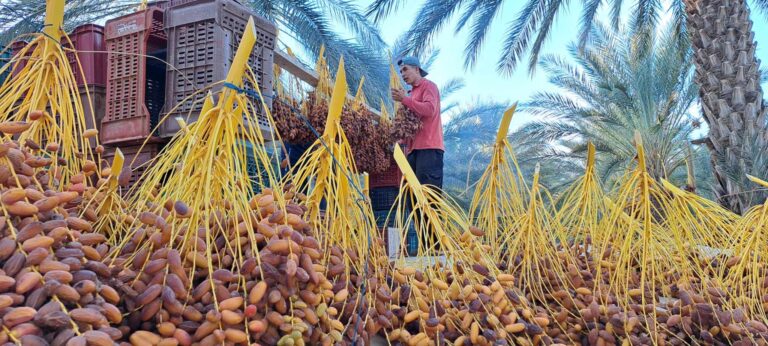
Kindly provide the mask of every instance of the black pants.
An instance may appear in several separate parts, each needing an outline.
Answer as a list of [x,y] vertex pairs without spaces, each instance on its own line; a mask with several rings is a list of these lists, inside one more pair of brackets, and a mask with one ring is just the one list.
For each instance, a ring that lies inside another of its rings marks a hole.
[[420,183],[426,185],[431,185],[442,189],[443,181],[443,158],[444,154],[443,150],[435,149],[425,149],[423,150],[413,150],[407,157],[409,164],[414,171]]
[[[437,149],[425,149],[423,150],[413,150],[407,157],[409,163],[420,183],[429,187],[442,188],[443,182],[443,161],[444,151]],[[440,251],[440,245],[432,229],[421,229],[418,235],[427,247],[433,247],[433,250]],[[414,222],[419,224],[422,214],[417,212],[414,216],[415,218]],[[414,252],[408,255],[415,255]],[[412,206],[408,205],[409,209]]]

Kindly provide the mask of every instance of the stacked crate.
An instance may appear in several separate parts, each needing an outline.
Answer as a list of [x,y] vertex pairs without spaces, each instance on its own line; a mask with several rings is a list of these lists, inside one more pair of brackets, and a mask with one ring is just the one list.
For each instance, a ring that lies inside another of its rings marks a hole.
[[[93,24],[85,24],[76,28],[66,36],[62,36],[60,41],[66,54],[70,69],[73,73],[78,89],[79,98],[84,111],[85,127],[91,129],[100,129],[100,122],[105,113],[106,81],[106,56],[104,38],[104,27]],[[7,53],[16,59],[15,68],[6,70],[15,76],[24,68],[33,50],[28,50],[26,56],[20,56],[21,52],[29,43],[22,41],[14,41],[9,47]],[[90,139],[91,148],[96,146],[96,139]]]
[[[161,149],[160,143],[159,144],[146,145],[142,149],[141,145],[131,146],[119,146],[125,158],[123,169],[119,180],[123,181],[124,175],[130,175],[127,181],[127,185],[120,187],[120,192],[125,197],[129,191],[141,178],[146,170],[148,169],[151,162],[159,153]],[[115,155],[116,147],[109,147],[101,157],[111,165]]]
[[[9,63],[12,57],[12,50],[8,47],[3,47],[0,53],[0,66],[4,66]],[[9,75],[10,73],[10,67],[7,68],[9,69],[7,69],[1,73],[0,74],[0,85],[2,84]]]
[[[401,241],[400,237],[401,233],[399,229],[392,228],[394,224],[394,213],[388,218],[389,213],[396,201],[399,194],[400,186],[402,178],[402,174],[398,166],[394,161],[394,158],[391,158],[390,166],[386,171],[378,173],[371,174],[369,179],[370,185],[369,196],[378,227],[383,231],[385,240],[387,238],[390,249],[399,247]],[[405,245],[407,253],[415,253],[418,242],[416,236],[415,229],[409,229],[406,233]]]
[[106,40],[109,53],[108,59],[107,113],[102,125],[102,142],[106,144],[138,144],[153,136],[153,130],[156,126],[164,103],[165,75],[165,58],[167,38],[163,28],[164,15],[162,10],[155,7],[150,8],[108,21],[106,27]]
[[23,57],[20,57],[21,51],[27,46],[28,42],[21,40],[17,41],[13,41],[10,45],[11,56],[17,60],[14,63],[14,68],[10,71],[11,75],[16,76],[24,67],[31,54],[31,50],[27,52],[27,55]]
[[[136,183],[146,168],[145,164],[158,154],[162,145],[161,140],[154,133],[164,107],[167,37],[164,28],[164,11],[157,7],[151,6],[144,10],[113,19],[107,22],[105,31],[108,54],[107,67],[106,114],[102,122],[101,141],[109,147],[105,156],[109,165],[114,154],[114,147],[119,147],[125,155],[126,163],[126,174],[131,174],[130,184]],[[147,140],[147,145],[141,145]]]
[[[68,39],[62,39],[62,44],[65,50],[77,83],[79,85],[97,85],[102,87],[106,87],[106,71],[107,59],[104,32],[104,27],[94,24],[86,24],[78,27],[68,34]],[[70,50],[70,48],[78,52],[76,53]],[[76,54],[77,60],[74,59]]]
[[[266,168],[261,166],[260,160],[257,160],[255,156],[255,151],[252,142],[240,142],[242,148],[240,149],[246,152],[246,171],[251,181],[253,190],[255,192],[262,191],[263,186],[259,186],[260,182],[267,183],[269,178],[266,172]],[[267,143],[263,148],[267,155],[273,159],[279,157],[280,146],[275,142]],[[270,164],[273,172],[278,172],[280,169],[279,160],[273,160]]]
[[399,187],[402,179],[402,174],[393,157],[390,157],[390,164],[388,169],[382,172],[376,173],[372,173],[370,176],[370,185],[371,189],[380,188]]
[[[104,27],[93,24],[88,24],[77,27],[68,35],[68,39],[62,38],[62,44],[64,48],[77,84],[81,103],[83,107],[86,124],[86,128],[94,128],[101,131],[101,123],[106,111],[106,72],[107,58],[104,35]],[[91,147],[95,147],[97,141],[93,138],[89,140]]]
[[[177,1],[166,10],[165,27],[168,33],[168,62],[175,68],[167,70],[167,84],[165,102],[169,120],[162,123],[159,128],[159,135],[166,138],[174,135],[179,129],[178,123],[172,119],[179,117],[190,123],[198,118],[206,93],[205,88],[225,79],[241,37],[249,18],[253,16],[256,25],[257,41],[249,60],[249,66],[255,72],[258,85],[266,103],[271,108],[273,52],[276,38],[276,28],[272,23],[255,16],[244,6],[234,0],[191,0],[189,1]],[[256,119],[249,119],[250,126],[257,126],[265,134],[265,138],[270,138],[271,128],[263,114],[258,114]],[[247,83],[244,88],[251,96],[257,87]],[[219,82],[212,91],[218,90],[223,86]],[[254,102],[259,102],[255,97],[251,97]]]

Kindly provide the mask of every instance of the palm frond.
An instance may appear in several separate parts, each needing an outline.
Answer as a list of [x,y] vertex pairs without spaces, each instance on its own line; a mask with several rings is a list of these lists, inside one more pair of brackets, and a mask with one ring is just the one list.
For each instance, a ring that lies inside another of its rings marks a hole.
[[458,34],[466,25],[469,21],[478,11],[479,7],[483,5],[483,1],[479,0],[475,0],[465,8],[462,12],[461,16],[457,22],[455,29],[454,34]]
[[432,41],[436,35],[448,21],[460,6],[464,0],[428,0],[419,11],[415,18],[412,26],[407,33],[408,38],[405,51],[410,53],[417,54],[423,53],[426,49],[430,47]]
[[448,98],[458,91],[465,87],[465,81],[461,78],[453,78],[447,82],[442,85],[439,91],[440,95],[442,99]]
[[633,26],[641,30],[646,29],[653,30],[659,21],[659,13],[661,10],[661,0],[638,0],[635,9],[633,22]]
[[345,0],[317,0],[321,8],[325,9],[329,15],[335,18],[341,18],[347,28],[351,30],[361,41],[360,43],[373,49],[379,50],[385,48],[386,44],[380,35],[378,28],[370,22],[358,8],[349,1]]
[[516,68],[524,53],[528,49],[529,41],[534,32],[538,27],[548,5],[548,0],[528,0],[527,4],[519,13],[516,20],[512,22],[507,31],[505,41],[502,49],[502,53],[497,65],[497,69],[508,75],[512,74]]
[[768,70],[761,68],[759,72],[760,78],[760,83],[762,84],[768,82]]
[[389,15],[398,9],[404,2],[403,0],[374,0],[369,6],[366,11],[365,15],[368,17],[373,17],[374,24],[381,21]]
[[611,7],[611,11],[610,15],[611,19],[611,25],[614,29],[618,29],[620,25],[621,19],[621,13],[623,4],[623,0],[613,0],[613,6]]
[[[537,93],[521,108],[537,118],[515,134],[540,143],[526,145],[538,147],[534,154],[540,161],[545,154],[565,161],[557,164],[570,164],[574,158],[583,156],[588,140],[595,144],[598,154],[598,170],[607,183],[619,177],[634,155],[635,149],[631,139],[635,131],[641,132],[649,157],[649,173],[656,178],[678,176],[685,166],[686,146],[693,129],[690,123],[695,116],[690,113],[691,106],[698,96],[690,63],[691,54],[687,44],[681,44],[669,32],[675,29],[670,25],[646,38],[637,38],[644,33],[634,29],[615,31],[597,22],[592,28],[590,39],[584,49],[579,49],[578,43],[572,44],[569,49],[573,63],[559,56],[544,56],[539,64],[547,72],[549,81],[560,91]],[[646,40],[647,47],[638,47],[639,40]],[[524,161],[522,154],[518,154],[519,160]]]
[[750,3],[754,5],[757,9],[765,15],[768,15],[768,1],[766,0],[752,0]]
[[332,25],[320,6],[305,2],[297,1],[291,3],[279,2],[280,17],[276,21],[295,36],[295,40],[302,43],[305,51],[310,58],[316,59],[321,46],[325,45],[327,58],[332,69],[336,67],[342,55],[348,70],[348,80],[351,85],[358,84],[363,76],[366,80],[364,90],[371,100],[375,100],[387,98],[388,84],[388,59],[379,51],[340,37],[331,29]]
[[531,47],[528,66],[529,74],[533,76],[543,44],[548,37],[551,29],[554,24],[555,19],[559,11],[568,4],[568,0],[551,0],[547,7],[547,9],[540,25],[536,39]]
[[595,21],[595,17],[599,8],[602,3],[602,0],[586,0],[582,14],[580,20],[579,38],[578,40],[579,44],[579,48],[582,49],[585,47],[591,31]]
[[[472,11],[476,14],[471,29],[469,42],[465,49],[465,67],[474,67],[476,64],[480,49],[484,42],[493,21],[501,8],[503,0],[491,0],[487,1],[482,1],[482,5]],[[476,1],[478,4],[480,1]]]

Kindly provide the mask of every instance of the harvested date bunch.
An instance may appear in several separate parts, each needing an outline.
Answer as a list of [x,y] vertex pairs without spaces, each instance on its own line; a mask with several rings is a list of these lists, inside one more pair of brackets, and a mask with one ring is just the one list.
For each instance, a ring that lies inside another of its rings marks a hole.
[[93,206],[86,206],[96,188],[84,188],[83,181],[96,173],[93,169],[76,175],[58,193],[49,184],[52,180],[46,165],[38,164],[46,161],[43,150],[36,146],[20,146],[17,142],[6,141],[0,144],[0,172],[5,175],[0,185],[0,193],[3,211],[0,221],[0,314],[3,328],[0,332],[0,343],[13,343],[25,345],[111,345],[125,335],[123,330],[115,328],[123,319],[118,291],[109,284],[113,270],[102,261],[110,251],[105,236],[91,231],[97,215]]
[[314,142],[317,138],[307,126],[305,122],[295,113],[291,107],[295,108],[300,108],[302,112],[307,118],[312,126],[321,134],[324,128],[328,110],[328,105],[326,100],[318,100],[315,92],[310,92],[303,103],[298,107],[296,101],[289,99],[284,99],[277,97],[273,103],[273,113],[277,129],[283,140],[289,143],[300,145],[308,145]]
[[390,145],[403,140],[407,140],[416,135],[421,128],[422,123],[414,113],[406,108],[401,106],[397,111],[391,128],[389,132],[389,137],[391,141]]
[[[422,271],[407,267],[394,269],[390,280],[396,286],[392,293],[393,303],[399,307],[393,310],[393,316],[388,320],[394,329],[386,330],[390,340],[405,344],[414,344],[434,342],[441,344],[468,345],[489,345],[530,344],[534,342],[553,342],[545,333],[546,327],[550,325],[550,319],[545,315],[527,307],[527,303],[512,287],[512,277],[503,274],[492,281],[489,276],[484,280],[470,280],[470,275],[461,280],[451,275],[442,280],[436,273],[446,272],[446,268],[438,266]],[[481,264],[475,264],[481,272],[486,273]]]
[[[377,121],[377,116],[365,108],[354,110],[351,104],[345,104],[341,118],[341,125],[352,149],[358,171],[362,172],[377,173],[382,172],[390,167],[391,146],[400,141],[413,137],[421,127],[421,123],[413,113],[401,107],[392,123]],[[273,112],[278,131],[283,139],[287,142],[295,144],[308,145],[315,141],[316,137],[301,119],[290,108],[295,102],[278,98],[274,103]],[[311,125],[320,133],[324,131],[328,110],[327,100],[317,96],[316,92],[309,92],[301,108],[306,114]]]
[[[550,293],[545,301],[534,301],[532,296],[527,297],[534,307],[537,314],[548,316],[552,323],[544,329],[547,336],[556,343],[571,344],[575,342],[583,344],[617,344],[629,339],[631,345],[654,344],[682,345],[697,344],[713,344],[766,345],[768,329],[760,319],[749,318],[742,307],[730,307],[728,301],[732,298],[723,290],[709,285],[705,286],[697,281],[693,284],[683,284],[657,288],[657,292],[645,292],[646,298],[652,294],[666,299],[655,299],[656,303],[643,302],[642,289],[638,286],[629,287],[627,291],[629,301],[620,300],[612,293],[591,289],[596,285],[605,287],[609,280],[609,272],[598,273],[594,257],[582,256],[575,262],[550,263],[563,266],[572,284],[572,288],[562,287]],[[506,265],[500,263],[499,268],[502,272],[508,272]],[[560,247],[559,252],[570,250]],[[541,280],[548,280],[545,275]]]
[[[239,344],[247,342],[265,345],[321,345],[344,344],[349,341],[342,333],[346,326],[338,318],[342,309],[333,303],[342,295],[325,274],[345,271],[345,267],[324,264],[325,251],[311,235],[313,229],[302,219],[305,209],[294,201],[304,197],[290,192],[280,195],[268,189],[251,198],[251,215],[229,219],[219,219],[220,228],[213,235],[201,229],[185,241],[197,244],[187,248],[182,246],[186,232],[172,233],[170,228],[177,216],[187,217],[193,213],[183,202],[166,203],[155,212],[144,212],[133,217],[140,221],[139,230],[133,234],[115,261],[124,268],[117,276],[129,314],[121,327],[141,334],[134,333],[130,340],[137,342],[215,345],[223,343]],[[215,237],[214,248],[207,249],[206,235]],[[285,209],[280,208],[277,198],[285,198]],[[341,250],[332,247],[331,254]]]
[[272,108],[272,112],[277,130],[283,140],[289,143],[303,144],[310,143],[316,138],[305,124],[294,112],[292,108],[298,108],[294,101],[275,96]]

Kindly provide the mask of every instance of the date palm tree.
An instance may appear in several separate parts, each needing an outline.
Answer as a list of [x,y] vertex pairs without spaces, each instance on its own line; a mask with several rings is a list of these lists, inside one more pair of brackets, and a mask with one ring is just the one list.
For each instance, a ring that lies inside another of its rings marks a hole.
[[[493,152],[494,141],[503,112],[509,107],[510,103],[495,101],[476,101],[464,106],[459,106],[449,113],[450,120],[444,125],[444,138],[446,150],[444,166],[444,190],[460,203],[459,204],[468,209],[474,192],[475,184],[484,172]],[[570,158],[561,150],[554,148],[548,141],[533,140],[514,131],[509,138],[524,178],[531,180],[536,163],[541,162],[540,181],[543,186],[555,190],[565,186],[583,170],[579,162]]]
[[[655,0],[638,0],[631,5],[630,24],[649,35],[658,26],[666,10],[671,11],[674,30],[681,39],[690,41],[696,68],[695,82],[699,87],[701,110],[709,130],[709,134],[698,142],[706,145],[710,153],[710,161],[716,178],[715,191],[718,202],[738,214],[752,205],[762,202],[768,195],[746,179],[746,174],[764,176],[768,153],[768,122],[760,83],[759,62],[755,54],[755,43],[749,7],[746,0],[673,0],[666,2]],[[418,12],[415,21],[408,32],[408,48],[416,52],[428,48],[435,36],[454,15],[458,15],[455,31],[469,30],[469,38],[465,50],[465,66],[470,67],[477,63],[477,57],[491,27],[500,20],[500,13],[504,5],[513,3],[501,0],[426,0]],[[528,69],[533,72],[539,60],[541,50],[552,31],[556,17],[568,9],[572,2],[560,0],[527,0],[518,14],[506,26],[506,36],[497,64],[500,72],[511,74],[528,53]],[[624,0],[581,0],[579,49],[586,47],[600,10],[608,11],[612,27],[619,28]],[[374,20],[380,20],[406,4],[404,0],[374,0],[367,12]],[[768,0],[755,0],[751,3],[762,11],[768,9]]]
[[[621,176],[633,160],[635,149],[633,141],[634,133],[640,132],[646,149],[649,173],[655,178],[671,180],[681,185],[685,184],[687,175],[686,162],[690,162],[689,142],[701,118],[690,111],[698,96],[698,89],[693,82],[694,72],[690,66],[691,50],[677,39],[670,29],[650,36],[631,30],[614,31],[598,23],[592,30],[592,39],[583,50],[575,44],[570,45],[570,56],[573,63],[562,57],[551,55],[543,57],[540,65],[558,91],[536,93],[522,108],[538,119],[523,127],[515,136],[526,138],[533,142],[543,141],[552,145],[548,157],[558,157],[560,161],[574,159],[583,163],[588,141],[594,143],[597,149],[597,168],[604,182],[609,185]],[[704,180],[708,170],[699,171],[699,178]],[[557,147],[570,149],[558,153]]]
[[[693,82],[693,70],[690,66],[691,53],[671,32],[651,37],[648,45],[637,45],[638,40],[649,39],[631,31],[616,32],[602,25],[592,28],[594,37],[582,51],[575,43],[571,47],[570,59],[553,55],[544,56],[540,65],[558,91],[538,93],[521,107],[521,111],[534,116],[535,120],[512,132],[509,136],[524,177],[529,180],[536,163],[541,163],[541,184],[557,194],[583,172],[588,140],[597,146],[598,169],[608,188],[631,163],[635,152],[632,141],[635,131],[639,131],[644,139],[651,172],[656,178],[665,178],[680,186],[688,185],[686,160],[694,169],[695,186],[700,194],[711,196],[713,176],[709,165],[705,164],[707,153],[701,146],[689,151],[688,141],[696,130],[695,125],[700,119],[691,109],[697,98],[698,89]],[[445,164],[445,189],[459,201],[466,203],[472,194],[473,183],[479,178],[489,160],[498,124],[502,113],[509,105],[499,102],[473,102],[471,106],[460,107],[450,114],[450,120],[445,126],[446,159]]]

